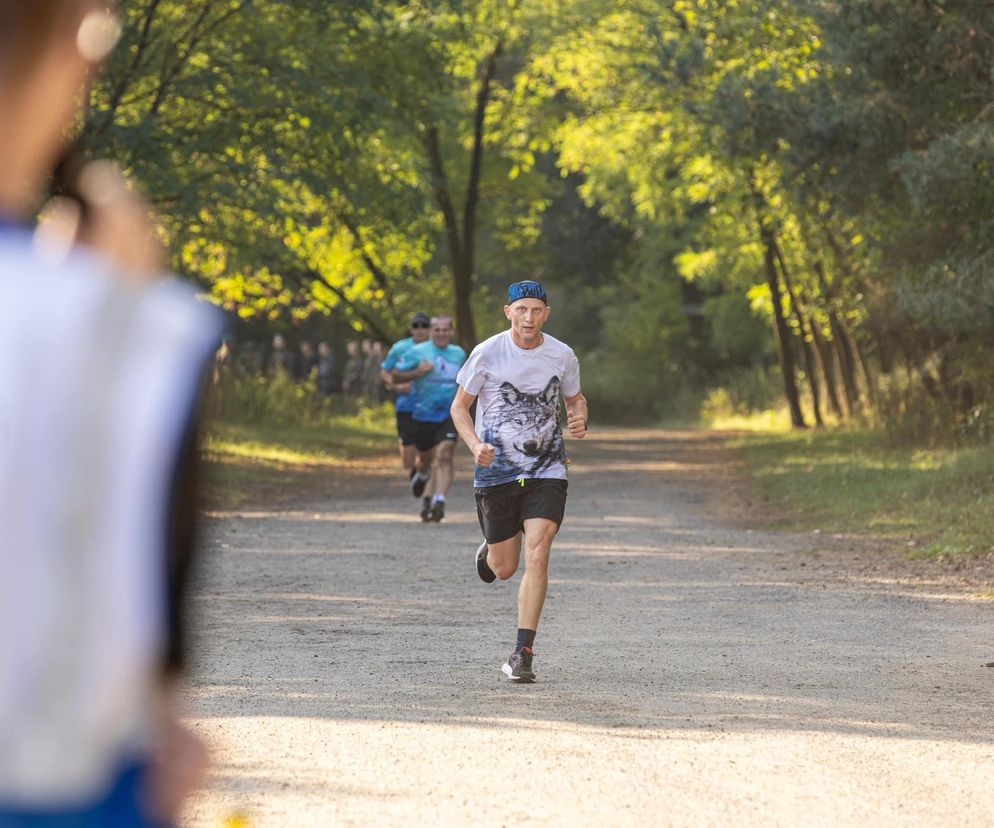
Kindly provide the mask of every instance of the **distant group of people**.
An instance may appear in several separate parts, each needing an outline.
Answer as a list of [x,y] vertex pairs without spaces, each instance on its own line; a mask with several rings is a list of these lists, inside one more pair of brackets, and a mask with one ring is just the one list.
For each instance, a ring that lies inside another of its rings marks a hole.
[[225,336],[215,355],[214,384],[219,385],[229,377],[248,378],[266,377],[270,380],[284,379],[299,382],[314,380],[320,399],[339,393],[373,402],[382,402],[388,398],[389,391],[382,381],[380,367],[386,352],[383,343],[369,339],[348,342],[346,346],[346,359],[342,368],[332,345],[327,341],[319,341],[316,347],[309,339],[301,340],[294,351],[282,334],[275,334],[267,355],[255,340],[249,340],[240,346],[232,335]]
[[368,401],[381,402],[388,398],[388,391],[381,379],[381,366],[387,351],[382,342],[365,338],[361,343],[356,341],[350,341],[347,345],[347,353],[342,386],[342,390],[347,394],[354,397],[365,397]]

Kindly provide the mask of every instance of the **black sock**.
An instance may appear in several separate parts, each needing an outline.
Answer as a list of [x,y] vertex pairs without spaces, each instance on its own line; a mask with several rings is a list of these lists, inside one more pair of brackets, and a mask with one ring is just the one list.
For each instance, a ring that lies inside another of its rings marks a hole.
[[532,648],[536,633],[537,631],[523,628],[518,628],[517,633],[517,642],[515,648],[515,652],[519,652],[526,647],[530,649]]

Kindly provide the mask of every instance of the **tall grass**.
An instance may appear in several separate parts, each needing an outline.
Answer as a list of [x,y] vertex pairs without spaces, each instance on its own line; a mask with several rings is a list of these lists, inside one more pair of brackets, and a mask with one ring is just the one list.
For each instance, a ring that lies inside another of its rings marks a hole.
[[239,379],[213,390],[203,452],[207,462],[209,502],[216,508],[239,506],[258,501],[290,498],[302,488],[314,485],[314,476],[331,472],[346,461],[384,454],[394,449],[394,417],[391,403],[368,403],[338,395],[319,400],[312,383],[297,383],[287,380]]
[[850,532],[883,538],[906,545],[917,556],[951,556],[984,554],[994,550],[994,444],[951,449],[926,449],[894,445],[885,432],[841,429],[792,431],[782,415],[770,414],[756,418],[741,417],[737,422],[726,420],[720,424],[747,431],[731,439],[760,495],[781,515],[775,527],[799,531]]

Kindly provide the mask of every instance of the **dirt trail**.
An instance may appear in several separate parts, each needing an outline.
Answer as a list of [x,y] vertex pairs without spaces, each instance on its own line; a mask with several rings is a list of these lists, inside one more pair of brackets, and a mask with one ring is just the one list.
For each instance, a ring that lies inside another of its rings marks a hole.
[[991,825],[994,808],[994,668],[994,603],[974,599],[968,586],[881,562],[844,540],[732,529],[718,509],[723,458],[706,434],[614,430],[575,444],[566,522],[554,549],[549,597],[536,645],[536,685],[510,686],[498,672],[514,637],[516,582],[486,586],[476,579],[470,556],[479,540],[465,451],[445,523],[422,526],[393,462],[343,472],[348,482],[284,510],[214,515],[209,552],[195,599],[200,627],[188,700],[192,720],[216,748],[211,787],[190,804],[185,825],[216,825],[232,810],[245,810],[254,825],[511,825],[525,821],[551,825]]

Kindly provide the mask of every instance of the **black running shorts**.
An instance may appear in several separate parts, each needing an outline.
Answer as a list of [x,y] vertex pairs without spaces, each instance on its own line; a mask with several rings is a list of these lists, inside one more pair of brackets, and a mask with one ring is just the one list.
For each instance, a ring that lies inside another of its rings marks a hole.
[[475,493],[479,522],[488,543],[493,544],[509,540],[522,530],[524,521],[533,518],[542,518],[553,521],[559,526],[563,522],[568,483],[562,479],[525,479],[523,486],[519,480],[494,486],[476,488]]
[[416,425],[410,412],[402,412],[398,411],[396,414],[396,426],[399,439],[401,444],[405,446],[415,445],[415,441]]
[[419,451],[425,452],[429,451],[439,444],[445,441],[455,441],[457,437],[457,432],[452,419],[448,419],[440,423],[435,423],[412,420],[415,428],[414,443]]

